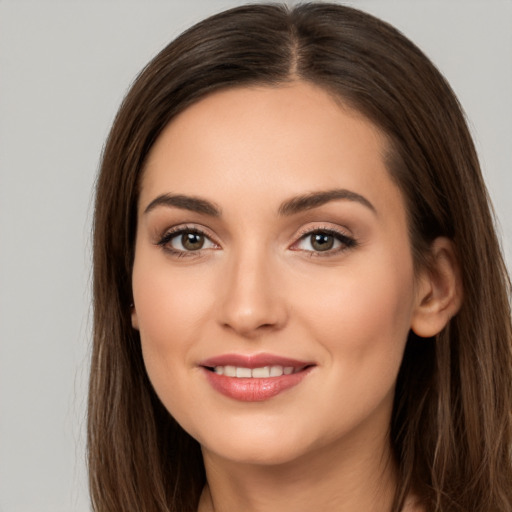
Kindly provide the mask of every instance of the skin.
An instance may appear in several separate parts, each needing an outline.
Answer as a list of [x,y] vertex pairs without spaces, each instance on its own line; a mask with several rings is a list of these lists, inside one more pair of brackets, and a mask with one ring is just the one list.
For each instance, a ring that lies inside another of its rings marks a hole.
[[[414,273],[404,200],[384,164],[386,140],[376,127],[356,112],[343,107],[320,88],[300,81],[280,86],[241,88],[215,93],[185,110],[166,127],[150,152],[142,180],[133,274],[133,327],[139,330],[146,369],[156,392],[170,413],[202,446],[208,483],[201,498],[199,511],[381,511],[389,511],[396,482],[388,435],[396,378],[410,328],[426,335],[441,328],[453,313],[456,279],[449,245],[440,239],[436,252],[439,270],[436,274]],[[301,383],[266,401],[244,403],[220,394],[210,386],[198,362],[226,353],[257,354],[264,352],[315,363],[314,367]],[[371,206],[354,199],[335,199],[314,208],[287,215],[279,214],[280,205],[292,197],[340,188],[361,195]],[[217,216],[167,205],[146,208],[163,193],[199,197],[216,205],[222,214]],[[199,229],[207,235],[202,249],[186,252],[179,234],[161,244],[162,238],[174,228]],[[314,229],[340,232],[344,238],[328,251],[314,250],[309,233]],[[411,500],[405,510],[418,510]]]

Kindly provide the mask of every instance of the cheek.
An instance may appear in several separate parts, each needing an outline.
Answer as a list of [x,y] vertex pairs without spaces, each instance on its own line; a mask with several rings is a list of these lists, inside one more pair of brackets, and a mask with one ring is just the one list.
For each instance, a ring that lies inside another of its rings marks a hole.
[[135,262],[132,279],[133,292],[141,336],[153,339],[164,337],[168,340],[181,337],[180,333],[191,332],[199,325],[204,314],[205,304],[211,302],[211,290],[207,283],[209,274],[191,267],[180,271],[173,271],[173,267],[163,258],[149,258],[143,254]]
[[381,254],[377,257],[366,260],[361,259],[361,264],[348,265],[333,272],[323,278],[319,275],[315,285],[316,293],[311,293],[311,287],[302,285],[290,296],[298,298],[295,307],[300,321],[308,324],[307,329],[315,333],[315,337],[327,350],[334,364],[344,365],[347,360],[352,364],[363,363],[372,371],[376,371],[380,368],[393,373],[398,370],[410,327],[414,297],[414,282],[412,264],[406,257],[399,261],[391,254]]
[[173,272],[167,262],[158,262],[153,259],[140,257],[135,263],[132,277],[133,293],[144,361],[148,375],[158,394],[162,397],[171,397],[175,394],[166,392],[166,388],[172,388],[180,385],[185,370],[193,366],[193,361],[188,358],[189,351],[207,319],[207,312],[212,299],[210,289],[204,282],[205,276],[197,272]]
[[389,421],[395,385],[409,331],[414,295],[412,267],[408,269],[407,262],[394,268],[391,260],[382,259],[380,264],[375,262],[362,268],[347,267],[335,273],[323,282],[319,277],[316,289],[322,293],[307,293],[309,287],[297,289],[293,297],[302,297],[294,303],[296,316],[302,324],[302,332],[307,332],[322,349],[322,362],[326,377],[317,383],[316,395],[332,393],[334,404],[328,401],[319,407],[318,417],[324,417],[331,427],[328,434],[335,436],[365,422],[380,417],[376,421],[381,427]]

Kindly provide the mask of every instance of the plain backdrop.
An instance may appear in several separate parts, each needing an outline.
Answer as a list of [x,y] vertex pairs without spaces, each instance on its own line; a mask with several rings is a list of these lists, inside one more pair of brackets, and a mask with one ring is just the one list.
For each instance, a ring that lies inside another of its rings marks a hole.
[[[90,333],[90,229],[94,182],[102,146],[117,108],[132,79],[153,55],[185,28],[209,14],[245,2],[224,0],[54,1],[0,0],[0,512],[85,512],[90,510],[87,492],[85,461],[85,412]],[[348,2],[390,21],[421,47],[449,79],[467,113],[502,230],[507,260],[512,262],[512,1],[508,0],[358,0]]]

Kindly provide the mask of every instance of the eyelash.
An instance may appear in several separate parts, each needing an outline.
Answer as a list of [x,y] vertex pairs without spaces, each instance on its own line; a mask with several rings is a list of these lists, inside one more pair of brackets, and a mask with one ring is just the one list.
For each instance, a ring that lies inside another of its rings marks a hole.
[[[315,228],[311,230],[306,230],[302,232],[297,240],[292,247],[312,236],[319,234],[331,236],[342,245],[334,250],[319,251],[296,249],[291,250],[308,252],[310,257],[327,257],[332,256],[353,248],[357,247],[358,243],[354,238],[334,229],[325,227],[327,228]],[[194,234],[202,236],[213,244],[219,246],[204,231],[195,227],[183,226],[167,231],[155,245],[161,246],[163,250],[178,258],[189,257],[197,257],[205,249],[191,250],[181,250],[173,248],[169,245],[171,241],[177,237],[186,234]]]
[[183,236],[185,234],[194,234],[202,236],[206,239],[210,240],[212,244],[218,245],[210,239],[212,238],[202,230],[195,227],[185,226],[181,226],[167,231],[157,243],[164,250],[174,256],[179,258],[188,257],[196,257],[205,249],[199,249],[194,251],[180,250],[174,248],[169,244],[173,239],[179,236]]
[[[297,241],[292,245],[296,245],[300,242],[305,240],[309,237],[319,234],[323,235],[332,236],[336,241],[340,242],[341,246],[335,249],[330,249],[325,251],[303,250],[304,252],[308,252],[310,257],[327,257],[339,254],[350,249],[357,247],[358,243],[354,238],[349,236],[341,231],[328,227],[316,228],[310,230],[306,230],[301,233]],[[293,249],[297,251],[302,249]]]

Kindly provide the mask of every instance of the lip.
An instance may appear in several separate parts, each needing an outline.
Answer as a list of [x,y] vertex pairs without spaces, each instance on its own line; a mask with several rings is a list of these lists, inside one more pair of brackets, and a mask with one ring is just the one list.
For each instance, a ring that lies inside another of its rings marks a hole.
[[229,365],[254,369],[265,366],[274,366],[293,367],[296,369],[314,365],[314,363],[310,361],[304,361],[267,353],[245,355],[243,354],[228,354],[212,357],[200,362],[199,366],[212,368],[216,366],[224,366]]
[[[311,362],[298,360],[271,354],[244,355],[240,354],[226,354],[204,360],[199,364],[207,380],[214,390],[232,399],[247,402],[260,402],[272,398],[289,389],[298,385],[308,375],[315,365]],[[227,365],[254,369],[266,366],[273,366],[294,367],[294,373],[277,377],[263,378],[249,378],[229,377],[225,375],[220,375],[210,370],[216,366],[229,366]]]

